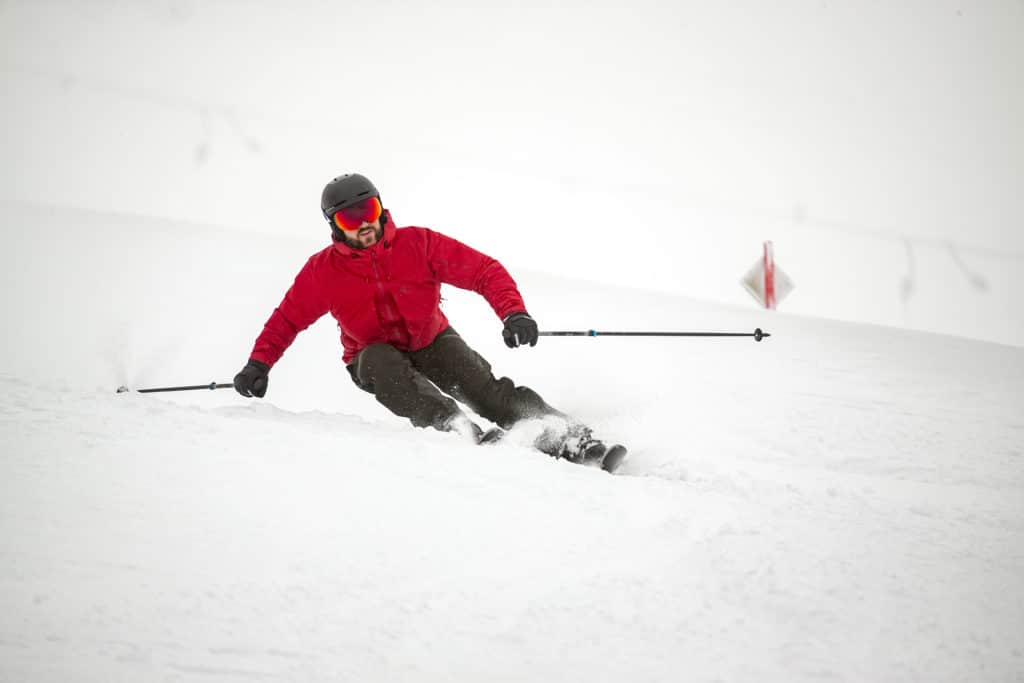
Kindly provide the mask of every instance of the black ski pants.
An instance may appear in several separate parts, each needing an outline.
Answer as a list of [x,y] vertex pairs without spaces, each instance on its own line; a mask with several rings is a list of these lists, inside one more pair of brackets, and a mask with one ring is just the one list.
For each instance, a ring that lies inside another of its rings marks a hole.
[[433,427],[446,431],[452,419],[462,414],[457,400],[481,416],[507,429],[520,420],[553,415],[565,416],[550,406],[533,390],[524,386],[517,386],[507,377],[495,378],[487,361],[469,346],[453,328],[449,327],[438,335],[430,345],[417,351],[401,351],[390,345],[382,343],[367,346],[347,367],[355,383],[361,388],[375,395],[376,399],[395,414],[409,419],[417,427]]

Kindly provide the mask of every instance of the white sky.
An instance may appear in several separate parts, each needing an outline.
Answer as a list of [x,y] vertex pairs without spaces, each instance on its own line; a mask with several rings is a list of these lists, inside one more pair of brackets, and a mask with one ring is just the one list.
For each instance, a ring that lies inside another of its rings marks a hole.
[[798,287],[781,308],[793,312],[928,329],[1015,343],[1024,335],[1024,316],[1013,300],[1014,280],[1024,261],[1024,40],[1024,1],[1009,2],[559,3],[438,3],[0,2],[0,73],[4,79],[0,198],[158,216],[284,234],[324,234],[317,202],[324,181],[354,169],[374,177],[398,220],[447,231],[517,267],[557,271],[752,306],[737,282],[768,238]]

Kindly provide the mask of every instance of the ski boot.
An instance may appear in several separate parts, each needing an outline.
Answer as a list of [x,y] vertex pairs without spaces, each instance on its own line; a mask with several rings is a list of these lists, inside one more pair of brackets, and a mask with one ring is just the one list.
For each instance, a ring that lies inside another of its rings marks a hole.
[[572,462],[592,466],[597,466],[611,473],[620,465],[627,455],[626,447],[617,444],[610,447],[600,440],[593,437],[592,430],[582,425],[571,425],[560,444],[556,457],[564,458]]
[[439,431],[454,432],[468,442],[479,445],[492,444],[500,440],[505,434],[504,430],[495,427],[485,431],[465,415],[461,414],[453,417],[441,427]]
[[600,461],[608,450],[607,446],[600,440],[593,438],[591,431],[584,427],[582,432],[577,434],[570,433],[561,445],[561,451],[557,457],[564,458],[574,463],[589,464]]

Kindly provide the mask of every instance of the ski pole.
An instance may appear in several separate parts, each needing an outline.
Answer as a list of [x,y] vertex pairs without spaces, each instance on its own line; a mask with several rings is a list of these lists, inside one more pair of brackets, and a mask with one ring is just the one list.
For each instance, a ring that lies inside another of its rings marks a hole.
[[772,335],[757,328],[751,333],[723,332],[683,332],[649,331],[630,332],[626,331],[599,331],[595,330],[575,331],[540,331],[538,336],[586,336],[590,337],[605,336],[667,337],[753,337],[758,342]]
[[[140,389],[136,390],[139,393],[170,392],[179,391],[202,390],[212,390],[224,388],[232,388],[234,383],[222,383],[210,382],[212,383],[201,385],[196,385],[168,387]],[[122,385],[117,388],[117,393],[123,393],[131,391],[127,386]]]

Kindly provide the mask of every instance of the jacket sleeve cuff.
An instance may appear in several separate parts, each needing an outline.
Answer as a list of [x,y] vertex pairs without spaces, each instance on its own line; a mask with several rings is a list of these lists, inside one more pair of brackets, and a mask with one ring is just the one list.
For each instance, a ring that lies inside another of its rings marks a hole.
[[503,323],[507,321],[514,316],[519,315],[525,315],[529,317],[529,313],[524,310],[517,309],[510,312],[504,315],[501,319]]
[[258,355],[252,355],[248,360],[247,364],[257,367],[265,372],[269,372],[274,363],[269,363],[260,356]]

